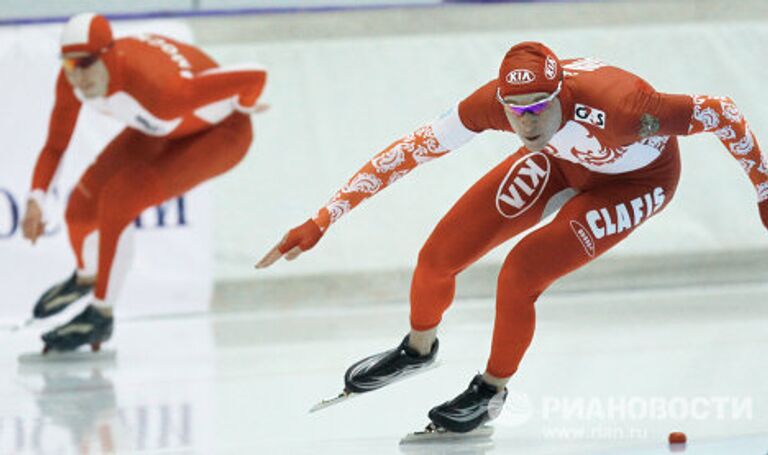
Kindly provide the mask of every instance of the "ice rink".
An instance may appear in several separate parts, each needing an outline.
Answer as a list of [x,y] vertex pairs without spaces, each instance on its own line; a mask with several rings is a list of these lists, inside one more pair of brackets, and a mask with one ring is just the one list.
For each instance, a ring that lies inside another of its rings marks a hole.
[[509,397],[490,441],[407,447],[407,452],[397,444],[402,436],[427,424],[426,411],[463,390],[474,373],[483,369],[488,350],[494,305],[490,300],[457,300],[443,321],[440,367],[366,396],[361,396],[311,415],[307,411],[316,401],[340,392],[344,369],[358,358],[395,345],[406,330],[407,306],[403,303],[280,308],[278,302],[253,302],[253,310],[169,318],[120,321],[112,345],[118,352],[116,363],[18,365],[18,354],[38,349],[38,327],[0,335],[4,347],[0,393],[0,454],[180,453],[225,454],[309,453],[336,454],[422,453],[447,454],[519,453],[534,454],[669,454],[666,438],[671,430],[688,433],[687,454],[765,454],[768,450],[768,359],[766,285],[755,286],[654,290],[630,293],[556,293],[539,300],[537,334],[518,374],[511,380]]

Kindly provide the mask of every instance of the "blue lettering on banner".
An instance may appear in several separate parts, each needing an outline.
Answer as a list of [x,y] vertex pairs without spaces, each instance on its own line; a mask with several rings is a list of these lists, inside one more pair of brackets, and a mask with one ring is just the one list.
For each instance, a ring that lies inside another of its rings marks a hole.
[[19,221],[19,216],[18,205],[12,193],[8,190],[4,188],[0,188],[0,211],[3,215],[0,218],[0,239],[11,238],[18,229]]
[[[134,224],[139,229],[158,229],[188,226],[188,219],[185,195],[176,198],[149,209],[135,219]],[[0,187],[0,241],[11,239],[18,234],[20,235],[21,213],[19,198],[9,189]],[[45,229],[44,236],[54,236],[62,232],[62,223],[58,221],[54,223],[49,222]],[[50,197],[56,200],[59,199],[59,191],[55,187],[50,190]],[[155,217],[150,216],[154,213]]]
[[[4,214],[0,218],[0,240],[5,239],[9,239],[15,235],[19,230],[21,221],[19,206],[19,199],[9,190],[4,188],[0,188],[0,213]],[[61,229],[61,225],[57,223],[47,225],[43,235],[48,236],[56,235]],[[58,199],[58,191],[54,187],[51,192],[52,197]]]
[[[187,226],[186,205],[184,195],[179,197],[163,203],[154,207],[154,212],[156,216],[154,224],[148,226],[145,222],[145,218],[147,212],[142,213],[135,221],[135,225],[138,229],[157,228],[155,229],[170,227],[171,225],[167,215],[175,208],[176,216],[176,220],[175,227]],[[150,208],[149,212],[153,211]]]

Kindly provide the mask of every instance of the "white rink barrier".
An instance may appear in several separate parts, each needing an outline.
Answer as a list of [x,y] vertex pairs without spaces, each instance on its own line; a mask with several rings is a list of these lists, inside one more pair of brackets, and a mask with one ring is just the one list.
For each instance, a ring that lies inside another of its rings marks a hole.
[[[72,141],[61,165],[57,179],[46,204],[47,232],[33,248],[21,235],[21,223],[34,164],[46,137],[59,63],[59,25],[0,28],[0,61],[2,68],[0,102],[5,107],[0,129],[4,142],[0,150],[0,285],[3,297],[0,303],[0,320],[17,320],[29,316],[35,301],[45,289],[70,275],[75,266],[62,217],[65,201],[81,174],[107,142],[122,129],[122,125],[86,107],[82,109]],[[212,247],[209,191],[203,187],[144,213],[137,222],[133,260],[116,307],[118,316],[130,316],[194,312],[207,309],[212,289]],[[154,31],[189,42],[192,38],[191,30],[185,23],[177,21],[160,21],[150,23],[132,22],[114,24],[116,36]],[[64,317],[81,308],[73,308]]]

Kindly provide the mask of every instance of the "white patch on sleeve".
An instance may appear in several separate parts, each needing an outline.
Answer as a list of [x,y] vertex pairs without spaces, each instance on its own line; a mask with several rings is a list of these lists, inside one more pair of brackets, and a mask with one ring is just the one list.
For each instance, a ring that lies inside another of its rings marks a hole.
[[234,110],[234,103],[236,102],[236,98],[232,97],[208,104],[199,108],[194,111],[195,116],[211,124],[216,124],[218,123],[230,115]]
[[28,195],[28,199],[36,202],[41,209],[45,206],[46,192],[40,189],[33,189]]
[[209,75],[230,73],[243,72],[266,71],[265,67],[259,64],[255,63],[241,63],[243,64],[230,65],[222,67],[218,67],[209,69],[198,73],[198,76],[205,76]]
[[478,133],[470,130],[463,124],[459,116],[458,104],[443,115],[432,122],[431,126],[434,134],[440,145],[441,151],[455,150],[472,140]]
[[77,89],[75,92],[79,99],[84,103],[107,115],[122,121],[129,126],[142,132],[148,135],[160,137],[168,135],[174,131],[182,122],[184,118],[180,117],[170,119],[162,119],[154,115],[135,98],[129,93],[122,91],[117,92],[107,98],[103,97],[86,99],[82,95]]

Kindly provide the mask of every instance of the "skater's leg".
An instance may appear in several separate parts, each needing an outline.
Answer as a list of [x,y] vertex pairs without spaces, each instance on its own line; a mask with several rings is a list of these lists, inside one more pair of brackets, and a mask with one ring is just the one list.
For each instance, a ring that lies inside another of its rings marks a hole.
[[134,248],[136,227],[133,222],[129,222],[120,234],[118,240],[108,278],[107,286],[109,298],[101,299],[98,298],[94,299],[94,305],[99,309],[106,313],[111,314],[112,305],[115,299],[120,295],[134,257]]
[[[421,251],[411,290],[411,331],[398,347],[366,358],[352,365],[345,375],[346,389],[355,392],[375,390],[407,375],[422,371],[434,361],[439,346],[436,335],[441,316],[453,298],[455,275],[494,247],[538,222],[554,196],[566,188],[559,169],[544,154],[531,154],[522,149],[516,154],[511,156],[475,184],[454,206],[438,225]],[[500,195],[513,199],[514,205],[510,209],[499,205],[505,202]]]
[[[582,193],[572,199],[565,205],[552,222],[527,235],[509,253],[499,274],[496,307],[496,316],[491,353],[486,372],[489,382],[502,386],[507,379],[514,374],[533,337],[535,322],[535,303],[540,294],[554,281],[595,259],[631,234],[638,226],[663,209],[673,196],[679,177],[679,166],[676,159],[671,158],[668,164],[656,172],[647,171],[641,178],[626,177]],[[667,152],[676,156],[676,144],[672,144],[672,149]]]
[[108,144],[93,164],[89,166],[75,187],[68,201],[65,216],[70,242],[77,261],[78,280],[93,282],[97,271],[99,234],[98,229],[98,208],[103,187],[116,173],[135,162],[149,159],[161,149],[161,143],[154,138],[150,138],[134,130],[126,128]]
[[494,333],[490,359],[484,375],[475,377],[467,390],[455,398],[432,409],[428,415],[434,424],[454,432],[470,431],[494,417],[492,410],[495,401],[498,413],[506,395],[506,382],[516,370],[533,336],[535,321],[534,303],[538,297],[553,281],[593,260],[628,236],[640,224],[663,209],[673,196],[679,174],[679,167],[673,165],[639,179],[628,177],[607,179],[603,186],[587,189],[567,202],[552,222],[528,234],[510,252],[499,275]]
[[97,222],[96,211],[97,200],[89,195],[81,184],[77,184],[69,199],[65,213],[65,218],[71,246],[76,259],[78,281],[82,283],[86,281],[93,283],[95,272],[92,266],[94,262],[87,259],[94,257],[93,241],[98,235],[96,231]]
[[425,355],[429,353],[437,337],[437,327],[425,330],[417,330],[412,328],[410,332],[409,331],[408,342],[409,346],[417,351],[421,355]]
[[411,335],[414,341],[411,346],[423,353],[428,350],[436,335],[436,328],[454,296],[456,275],[495,247],[539,222],[549,202],[567,186],[555,161],[542,154],[531,154],[522,148],[484,176],[463,195],[438,224],[420,251],[411,286]]
[[222,123],[199,134],[178,140],[166,142],[164,149],[150,160],[138,163],[117,173],[104,185],[98,210],[98,222],[100,234],[98,276],[94,296],[109,306],[116,296],[115,289],[110,288],[118,244],[127,243],[126,229],[142,211],[184,193],[197,185],[230,169],[242,159],[250,146],[252,135],[251,125],[248,116],[234,114]]
[[229,169],[242,159],[250,144],[252,132],[249,117],[236,113],[221,124],[197,135],[176,141],[145,137],[147,148],[153,152],[140,155],[143,159],[136,159],[113,174],[102,187],[99,193],[98,228],[100,233],[99,256],[99,266],[94,294],[96,301],[73,320],[43,335],[47,349],[70,350],[89,342],[96,347],[111,335],[113,320],[111,313],[111,305],[115,295],[115,280],[113,274],[121,266],[116,262],[116,249],[125,247],[132,222],[143,210],[184,192],[204,181]]
[[111,141],[97,159],[86,171],[69,197],[65,213],[65,218],[70,241],[76,261],[76,272],[66,280],[51,287],[39,298],[34,307],[33,314],[36,318],[45,318],[58,313],[79,299],[92,291],[97,273],[98,241],[99,237],[97,212],[102,189],[107,181],[118,171],[131,163],[156,151],[143,135],[133,130],[126,129]]
[[86,238],[94,236],[96,221],[92,202],[76,189],[68,201],[65,217],[70,240],[76,260],[76,271],[65,280],[50,287],[41,295],[34,305],[32,313],[34,318],[45,318],[59,313],[78,300],[92,291],[94,281],[93,272],[87,268],[84,254]]

